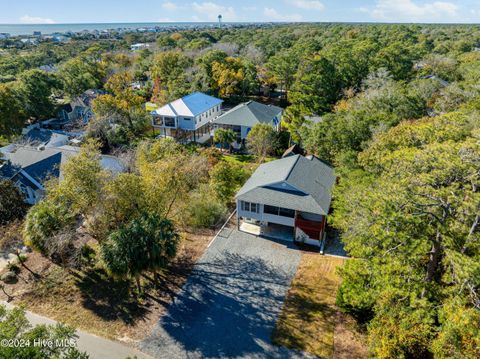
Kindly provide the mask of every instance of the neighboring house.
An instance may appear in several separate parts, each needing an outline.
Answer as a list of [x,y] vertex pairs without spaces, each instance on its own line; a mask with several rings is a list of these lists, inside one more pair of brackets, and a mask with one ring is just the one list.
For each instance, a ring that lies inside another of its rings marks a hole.
[[87,124],[94,116],[92,107],[93,105],[93,100],[97,98],[98,96],[106,94],[106,91],[92,89],[86,91],[81,95],[76,98],[69,104],[64,105],[59,111],[56,118],[41,122],[43,127],[54,129],[62,129],[66,126],[82,126]]
[[32,128],[22,136],[21,142],[31,147],[35,147],[39,149],[43,148],[58,147],[69,144],[70,140],[69,136],[51,131],[46,129],[40,128]]
[[147,43],[135,43],[137,44],[132,44],[131,46],[131,50],[134,51],[140,50],[143,49],[149,48],[149,44]]
[[[69,158],[79,153],[80,148],[66,145],[60,145],[57,147],[36,147],[13,144],[0,149],[0,178],[8,179],[14,182],[16,185],[25,196],[25,202],[33,205],[39,201],[45,194],[44,182],[50,178],[62,178],[61,169],[61,165]],[[119,173],[123,171],[123,166],[117,158],[103,155],[101,158],[102,167],[114,173]]]
[[275,231],[288,233],[288,239],[321,247],[324,240],[326,218],[329,212],[333,186],[336,180],[334,169],[316,157],[311,156],[294,155],[263,164],[257,169],[236,195],[237,217],[239,228],[242,229],[241,222],[248,224],[259,224],[262,232],[275,237]]
[[150,113],[153,115],[152,124],[154,128],[160,128],[160,137],[172,137],[185,142],[198,142],[202,143],[206,141],[210,138],[211,122],[221,114],[221,105],[223,101],[219,99],[199,92],[195,92],[167,104]]
[[38,39],[34,38],[23,38],[19,40],[24,44],[37,45],[38,43]]
[[282,120],[283,109],[276,106],[262,104],[254,101],[250,101],[245,103],[240,104],[223,114],[213,121],[215,127],[230,128],[237,134],[237,142],[244,142],[251,128],[260,123],[265,123],[269,124],[278,131]]
[[42,183],[50,177],[59,177],[59,168],[61,161],[61,152],[52,150],[40,151],[34,148],[23,147],[25,148],[15,149],[11,152],[3,153],[4,162],[0,166],[0,177],[11,180],[19,189],[25,197],[25,202],[32,205],[36,203],[43,197],[45,189]]

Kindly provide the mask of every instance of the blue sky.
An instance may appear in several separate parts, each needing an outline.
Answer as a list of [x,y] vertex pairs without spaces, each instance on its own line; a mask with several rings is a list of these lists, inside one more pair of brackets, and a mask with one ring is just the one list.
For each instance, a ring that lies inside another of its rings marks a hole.
[[256,0],[96,0],[0,0],[0,23],[73,23],[96,22],[152,22],[175,21],[215,21],[218,14],[222,13],[224,21],[351,21],[396,22],[480,22],[480,0]]

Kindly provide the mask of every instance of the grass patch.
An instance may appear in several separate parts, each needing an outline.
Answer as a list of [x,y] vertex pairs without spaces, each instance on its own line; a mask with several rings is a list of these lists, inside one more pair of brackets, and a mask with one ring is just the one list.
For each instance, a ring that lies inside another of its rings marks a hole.
[[[341,323],[343,335],[349,335],[351,324],[346,330],[343,319],[339,321],[339,312],[335,305],[337,287],[340,283],[340,279],[335,272],[336,267],[343,264],[345,259],[323,256],[316,254],[304,253],[301,262],[288,294],[283,308],[275,329],[272,335],[272,339],[275,344],[308,352],[323,358],[331,358],[335,352],[336,334],[336,329]],[[350,353],[350,358],[363,357],[363,349],[356,350],[360,353]]]

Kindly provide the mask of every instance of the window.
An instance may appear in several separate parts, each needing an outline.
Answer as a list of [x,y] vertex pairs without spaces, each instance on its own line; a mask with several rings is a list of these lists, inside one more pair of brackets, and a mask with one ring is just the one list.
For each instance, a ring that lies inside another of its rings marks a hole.
[[175,118],[171,117],[165,117],[163,118],[164,120],[164,126],[167,127],[175,127]]
[[153,118],[153,122],[155,124],[153,125],[162,126],[162,118],[158,116],[154,116]]
[[183,117],[184,121],[189,121],[192,119],[190,118],[184,117],[184,119]]
[[272,206],[266,205],[264,207],[264,213],[275,215],[278,215],[279,209],[280,208]]
[[279,215],[285,217],[294,218],[295,216],[295,211],[290,209],[280,208],[279,213]]
[[279,216],[291,218],[295,218],[295,212],[294,210],[278,207],[266,205],[264,207],[264,213]]
[[242,211],[257,213],[259,213],[259,204],[255,203],[245,202],[246,201],[241,201],[241,207]]

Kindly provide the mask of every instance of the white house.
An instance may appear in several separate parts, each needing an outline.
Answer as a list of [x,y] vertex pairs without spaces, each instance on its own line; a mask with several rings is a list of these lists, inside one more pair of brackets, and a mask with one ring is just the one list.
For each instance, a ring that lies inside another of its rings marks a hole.
[[287,233],[289,235],[281,238],[321,247],[324,238],[326,219],[330,206],[332,189],[336,179],[334,169],[316,157],[312,156],[293,155],[263,164],[262,163],[236,195],[237,215],[237,222],[240,229],[242,229],[242,223],[257,225],[263,235],[275,237],[275,232]]
[[152,112],[152,125],[156,128],[160,128],[160,137],[171,137],[188,142],[204,142],[210,138],[211,121],[218,117],[221,113],[221,105],[223,101],[217,98],[199,92],[195,92],[167,104]]

